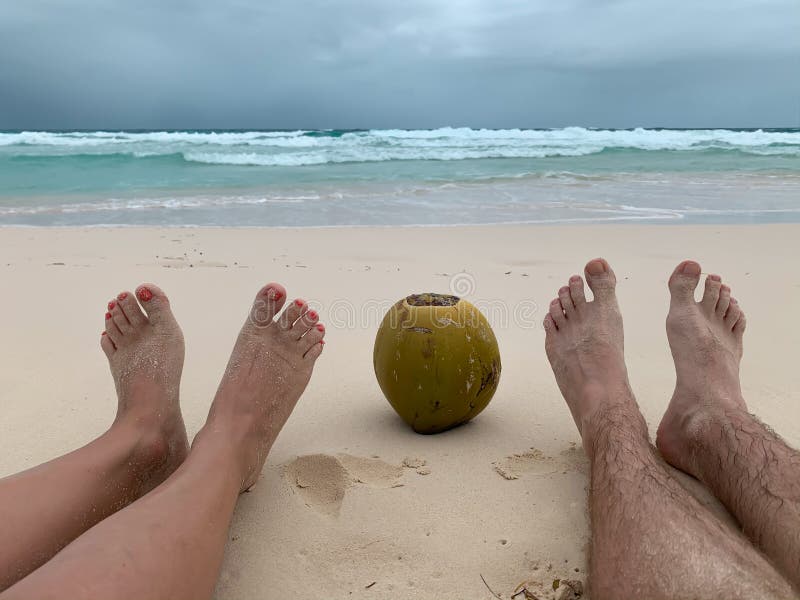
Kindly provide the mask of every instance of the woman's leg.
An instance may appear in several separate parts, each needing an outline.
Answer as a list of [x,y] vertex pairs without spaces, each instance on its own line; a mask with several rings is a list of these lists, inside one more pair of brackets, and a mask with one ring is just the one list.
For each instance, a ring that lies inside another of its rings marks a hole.
[[5,589],[49,560],[61,549],[95,524],[127,505],[166,479],[185,458],[188,446],[178,398],[184,351],[182,333],[170,310],[167,298],[157,287],[149,284],[136,290],[146,315],[132,294],[124,292],[110,302],[101,344],[109,360],[119,399],[116,419],[108,431],[87,445],[71,453],[29,470],[0,480],[0,590]]
[[76,540],[44,566],[1,595],[3,600],[18,599],[79,598],[201,600],[212,595],[223,555],[227,532],[238,494],[256,482],[268,451],[308,383],[315,362],[322,351],[324,328],[302,300],[294,301],[275,323],[273,319],[285,300],[285,290],[277,284],[269,284],[257,296],[253,311],[241,331],[207,421],[195,439],[189,457],[169,479],[145,497],[108,518]]

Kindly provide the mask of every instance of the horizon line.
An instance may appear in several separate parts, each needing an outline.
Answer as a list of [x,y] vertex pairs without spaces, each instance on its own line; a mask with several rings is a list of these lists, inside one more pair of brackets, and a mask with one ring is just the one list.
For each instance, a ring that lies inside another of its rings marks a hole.
[[697,126],[691,127],[681,126],[639,125],[623,127],[584,125],[570,125],[546,127],[526,127],[522,126],[508,127],[482,127],[466,125],[441,125],[433,127],[367,127],[349,128],[327,127],[323,128],[309,127],[255,127],[251,128],[241,127],[118,127],[44,128],[0,128],[0,133],[7,134],[30,132],[61,133],[83,133],[106,132],[110,133],[161,132],[265,132],[326,131],[359,132],[388,130],[411,131],[433,131],[441,129],[462,129],[500,131],[518,130],[525,131],[545,131],[578,128],[592,130],[628,131],[639,129],[652,130],[758,130],[800,130],[800,126]]

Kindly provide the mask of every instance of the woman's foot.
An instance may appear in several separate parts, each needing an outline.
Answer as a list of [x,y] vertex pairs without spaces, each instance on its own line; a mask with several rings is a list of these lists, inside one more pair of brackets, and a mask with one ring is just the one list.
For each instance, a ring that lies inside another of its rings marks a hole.
[[241,466],[241,492],[254,485],[260,473],[268,452],[309,382],[314,365],[323,350],[325,328],[318,320],[318,315],[301,299],[294,300],[279,317],[275,319],[286,299],[286,291],[280,284],[270,283],[259,291],[250,314],[239,335],[211,408],[207,424],[197,437],[211,440],[210,436],[216,434],[217,441],[235,450],[237,463]]
[[118,395],[118,412],[111,431],[124,431],[134,442],[131,464],[141,470],[143,493],[160,484],[183,462],[188,452],[188,442],[179,403],[179,388],[184,359],[184,341],[182,333],[171,311],[168,298],[159,288],[150,283],[138,287],[135,294],[124,291],[108,303],[104,332],[101,337],[101,346],[108,359]]
[[692,457],[691,442],[711,416],[721,411],[747,411],[746,405],[742,396],[739,379],[739,365],[743,351],[743,336],[746,323],[744,314],[731,292],[718,275],[707,275],[703,296],[700,302],[695,301],[694,292],[700,280],[701,266],[693,261],[684,261],[676,267],[669,281],[671,300],[667,323],[667,333],[676,369],[676,388],[667,411],[658,429],[657,446],[666,460],[676,467],[694,475],[696,470]]
[[623,324],[615,293],[616,277],[605,259],[594,259],[585,266],[586,279],[595,299],[590,302],[585,299],[583,279],[578,274],[571,277],[568,285],[559,290],[558,297],[551,302],[544,324],[546,335],[545,348],[559,387],[571,411],[576,424],[582,436],[587,453],[591,451],[592,427],[597,417],[611,408],[620,406],[637,410],[629,385],[624,358]]

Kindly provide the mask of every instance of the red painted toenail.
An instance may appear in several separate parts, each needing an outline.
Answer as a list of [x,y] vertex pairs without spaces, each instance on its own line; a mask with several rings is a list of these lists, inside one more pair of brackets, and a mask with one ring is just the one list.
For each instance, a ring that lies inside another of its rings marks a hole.
[[316,327],[318,331],[323,332],[325,331],[325,326],[321,323],[320,323],[316,325]]
[[127,292],[123,292],[118,295],[117,299],[121,301],[126,299],[128,296]]
[[308,313],[308,317],[313,320],[315,320],[318,318],[318,314],[317,312],[313,310],[309,310]]
[[116,305],[116,302],[112,300],[108,304],[108,311],[113,310]]
[[107,334],[106,330],[105,332],[104,330],[101,334],[101,336],[106,336]]
[[112,318],[111,314],[108,311],[105,315],[105,319],[108,320]]
[[303,306],[305,303],[305,301],[299,298],[295,300],[295,304],[298,306]]
[[326,340],[320,340],[319,344],[320,343],[323,347],[324,346],[326,342],[324,341]]
[[271,300],[275,301],[279,300],[283,297],[283,293],[282,292],[278,290],[273,288],[269,288],[267,292],[267,297]]
[[151,291],[148,288],[144,287],[138,290],[138,297],[141,301],[146,302],[152,299],[153,295]]

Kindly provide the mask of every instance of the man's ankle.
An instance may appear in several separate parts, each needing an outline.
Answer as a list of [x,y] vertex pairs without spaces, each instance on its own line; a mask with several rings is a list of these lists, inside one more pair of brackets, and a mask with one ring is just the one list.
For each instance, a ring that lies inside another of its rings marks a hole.
[[640,447],[645,449],[649,444],[649,436],[646,423],[634,399],[609,399],[598,405],[596,409],[583,418],[581,430],[584,448],[590,459],[599,451],[621,444],[632,449]]

